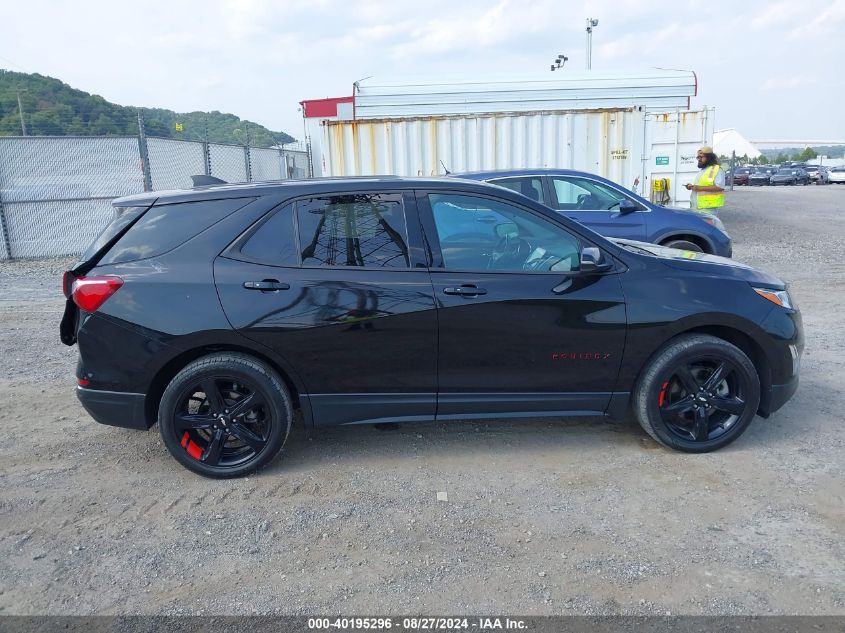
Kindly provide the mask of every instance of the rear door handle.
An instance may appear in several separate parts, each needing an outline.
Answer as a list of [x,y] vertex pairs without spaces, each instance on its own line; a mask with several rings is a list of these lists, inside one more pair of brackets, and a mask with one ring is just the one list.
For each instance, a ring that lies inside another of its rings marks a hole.
[[274,279],[267,279],[259,281],[245,281],[242,286],[246,289],[266,291],[271,291],[286,290],[290,288],[290,285]]
[[444,294],[453,295],[457,295],[469,297],[487,294],[487,289],[479,288],[473,285],[463,285],[458,287],[447,287],[443,289]]

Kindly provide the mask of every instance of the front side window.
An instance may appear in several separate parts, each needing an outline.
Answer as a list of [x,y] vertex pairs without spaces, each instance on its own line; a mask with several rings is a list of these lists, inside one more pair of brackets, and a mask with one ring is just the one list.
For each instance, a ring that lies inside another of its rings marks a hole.
[[445,267],[452,270],[485,270],[507,272],[567,272],[577,270],[579,263],[580,243],[577,237],[556,224],[531,212],[504,202],[481,197],[453,194],[430,194],[429,198]]
[[401,194],[364,193],[338,195],[301,200],[297,204],[297,214],[302,266],[335,267],[339,266],[385,268],[409,268],[409,261],[405,215]]
[[574,177],[552,177],[553,190],[556,198],[555,209],[566,210],[607,210],[618,209],[621,202],[627,198],[623,193],[599,182],[587,179]]
[[543,204],[546,204],[545,197],[543,194],[542,180],[538,177],[514,177],[512,178],[503,178],[490,181],[494,184],[505,187]]

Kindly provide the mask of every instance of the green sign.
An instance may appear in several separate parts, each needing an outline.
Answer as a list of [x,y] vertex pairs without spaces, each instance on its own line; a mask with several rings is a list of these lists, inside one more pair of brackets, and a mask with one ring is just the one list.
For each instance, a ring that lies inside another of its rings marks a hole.
[[656,165],[669,165],[669,156],[656,156]]

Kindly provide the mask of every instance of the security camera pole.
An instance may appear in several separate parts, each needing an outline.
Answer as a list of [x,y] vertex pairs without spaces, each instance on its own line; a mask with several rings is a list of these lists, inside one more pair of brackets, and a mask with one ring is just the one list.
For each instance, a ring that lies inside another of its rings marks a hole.
[[599,22],[597,19],[587,18],[586,21],[586,52],[587,50],[586,59],[586,67],[589,71],[591,68],[592,35],[593,28],[597,26]]

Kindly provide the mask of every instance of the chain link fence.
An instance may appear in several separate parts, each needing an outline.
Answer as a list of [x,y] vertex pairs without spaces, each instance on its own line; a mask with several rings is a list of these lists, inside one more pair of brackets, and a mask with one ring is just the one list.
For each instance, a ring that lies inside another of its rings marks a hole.
[[191,188],[191,175],[208,174],[229,182],[239,182],[307,178],[309,161],[306,151],[256,148],[149,137],[0,137],[0,260],[80,254],[111,219],[113,211],[111,201],[117,197],[143,192],[147,181],[152,191]]

